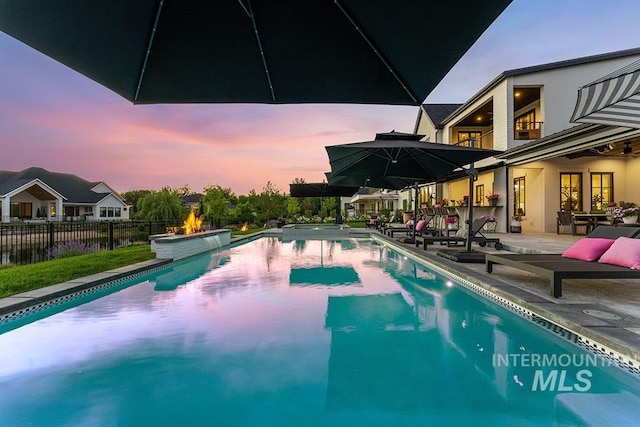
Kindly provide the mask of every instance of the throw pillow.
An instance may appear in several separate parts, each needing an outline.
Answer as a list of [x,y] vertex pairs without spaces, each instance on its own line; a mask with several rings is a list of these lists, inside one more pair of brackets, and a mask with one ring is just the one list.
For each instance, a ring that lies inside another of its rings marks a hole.
[[614,239],[598,238],[583,238],[574,243],[571,247],[564,251],[562,255],[564,257],[588,261],[597,261],[614,243]]
[[425,228],[426,222],[425,220],[419,220],[417,224],[416,225],[416,231],[420,231]]
[[619,237],[602,256],[599,261],[600,263],[604,263],[626,267],[633,269],[640,269],[640,239],[624,237]]

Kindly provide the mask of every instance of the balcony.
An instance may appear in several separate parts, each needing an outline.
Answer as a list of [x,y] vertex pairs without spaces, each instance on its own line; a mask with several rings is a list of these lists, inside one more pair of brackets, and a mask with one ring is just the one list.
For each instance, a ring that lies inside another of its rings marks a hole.
[[541,137],[541,130],[543,122],[526,122],[522,123],[516,122],[514,126],[514,140],[532,140],[537,139]]

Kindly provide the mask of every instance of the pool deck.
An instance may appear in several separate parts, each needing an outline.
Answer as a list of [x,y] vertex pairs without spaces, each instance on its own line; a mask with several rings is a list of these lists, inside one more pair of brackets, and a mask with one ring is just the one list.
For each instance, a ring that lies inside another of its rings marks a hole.
[[[622,356],[626,362],[631,362],[636,369],[640,369],[640,279],[610,280],[564,280],[562,298],[552,298],[547,280],[539,276],[507,266],[496,268],[492,274],[485,273],[485,263],[459,263],[437,255],[438,250],[448,248],[437,243],[424,250],[411,244],[401,243],[398,239],[406,236],[388,237],[374,230],[352,229],[352,236],[373,236],[381,241],[395,246],[418,259],[424,260],[440,268],[453,272],[465,280],[574,333],[601,350],[611,353],[615,357]],[[169,261],[153,260],[131,266],[78,279],[10,297],[0,299],[0,316],[22,311],[29,311],[30,307],[113,280],[161,266]],[[491,233],[491,237],[499,237],[505,247],[501,252],[489,247],[482,248],[474,244],[472,249],[490,253],[560,253],[584,236],[558,235],[554,233],[527,234]],[[282,229],[272,229],[261,233],[266,236],[280,236]],[[254,237],[255,234],[232,239],[231,243]]]

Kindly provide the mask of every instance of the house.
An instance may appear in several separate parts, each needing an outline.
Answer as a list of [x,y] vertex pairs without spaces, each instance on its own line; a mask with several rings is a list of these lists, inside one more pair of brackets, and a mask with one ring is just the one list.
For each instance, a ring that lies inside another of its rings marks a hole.
[[18,172],[8,171],[0,171],[0,216],[3,222],[7,222],[19,220],[45,220],[52,221],[75,220],[129,220],[129,209],[124,199],[104,182],[90,182],[71,174],[51,172],[39,167],[32,167]]
[[[640,59],[640,48],[626,50],[504,71],[463,104],[425,104],[420,107],[414,131],[432,142],[478,147],[503,151],[501,156],[484,160],[473,165],[479,173],[474,183],[474,205],[480,208],[474,215],[489,213],[498,217],[498,231],[507,231],[510,218],[515,214],[524,215],[523,232],[556,232],[556,211],[564,209],[579,211],[596,210],[619,201],[640,201],[640,187],[634,184],[640,180],[640,161],[635,154],[640,152],[640,129],[599,124],[577,124],[571,122],[577,101],[578,89]],[[422,193],[436,194],[435,199],[459,200],[469,193],[469,181],[463,174],[453,175],[435,185],[425,186]],[[490,206],[485,196],[498,193],[498,207]]]
[[397,209],[399,208],[402,200],[399,192],[395,190],[385,190],[371,189],[367,187],[361,187],[348,202],[353,206],[355,215],[364,215],[377,214],[386,211],[393,213]]

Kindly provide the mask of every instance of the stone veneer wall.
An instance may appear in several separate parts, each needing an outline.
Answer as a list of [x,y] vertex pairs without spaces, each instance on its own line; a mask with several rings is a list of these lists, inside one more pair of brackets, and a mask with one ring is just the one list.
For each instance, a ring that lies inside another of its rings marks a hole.
[[154,235],[150,237],[151,241],[151,251],[156,253],[156,259],[167,259],[178,260],[216,249],[230,244],[231,231],[226,229],[221,229],[187,235],[171,234]]

